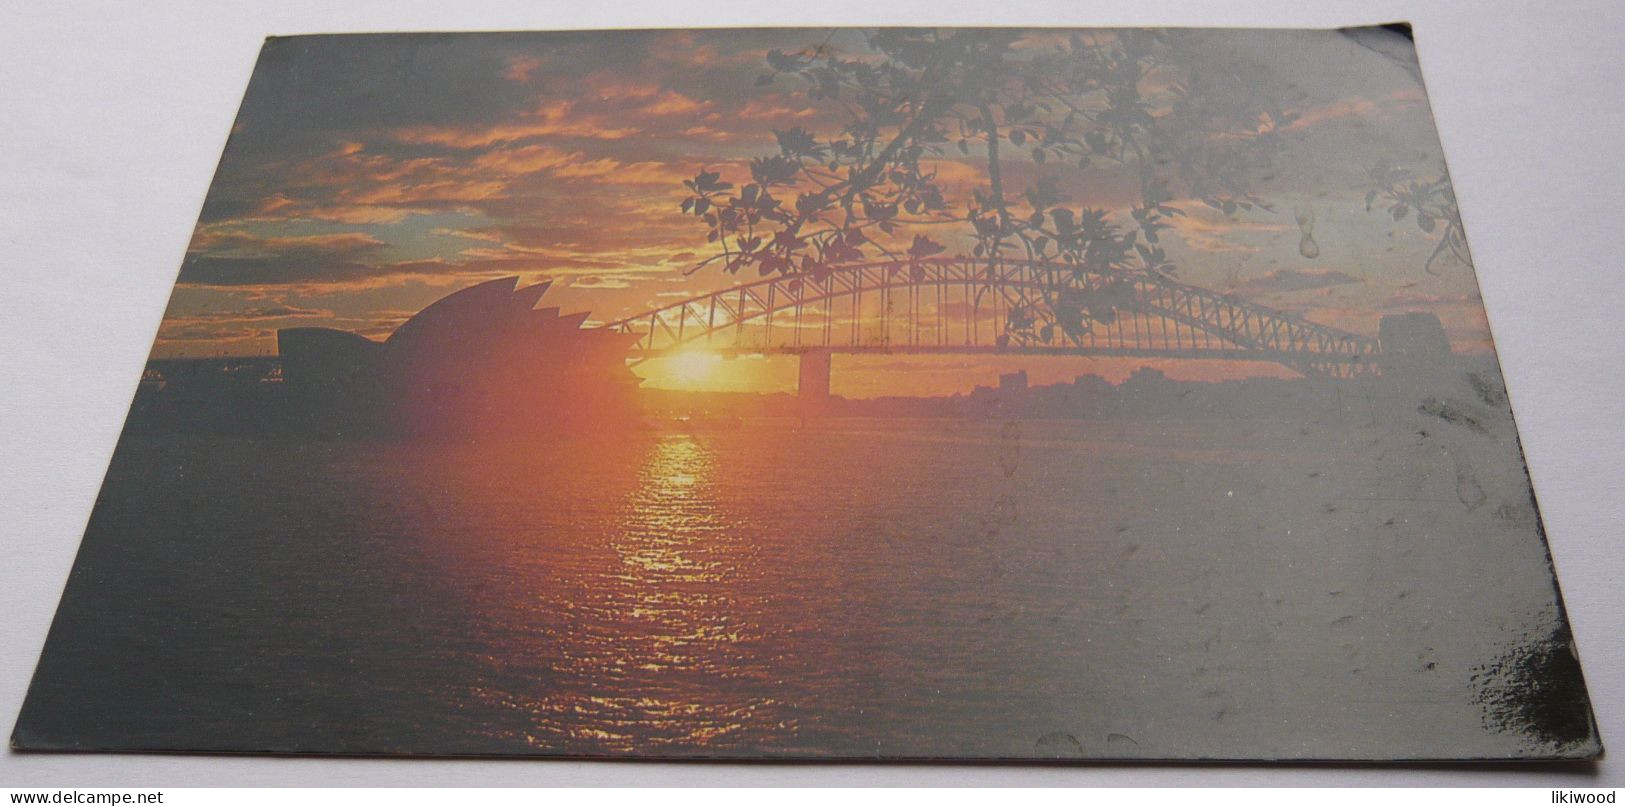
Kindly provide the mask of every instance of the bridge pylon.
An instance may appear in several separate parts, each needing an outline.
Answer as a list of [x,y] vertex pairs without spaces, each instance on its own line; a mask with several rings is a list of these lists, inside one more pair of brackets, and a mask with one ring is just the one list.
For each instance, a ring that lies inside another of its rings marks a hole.
[[806,407],[816,410],[829,402],[830,394],[833,350],[825,348],[813,348],[801,352],[799,356],[798,397]]

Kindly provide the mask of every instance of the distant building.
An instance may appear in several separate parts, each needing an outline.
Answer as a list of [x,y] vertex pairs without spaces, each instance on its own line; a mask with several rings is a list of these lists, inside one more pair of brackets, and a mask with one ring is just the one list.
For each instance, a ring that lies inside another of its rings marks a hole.
[[1086,395],[1098,395],[1103,396],[1111,394],[1114,390],[1114,386],[1103,377],[1097,374],[1076,375],[1072,384],[1075,390]]
[[1163,370],[1148,366],[1142,366],[1135,369],[1125,381],[1125,385],[1141,385],[1153,388],[1166,385],[1168,381],[1166,374]]
[[1022,369],[1015,372],[999,374],[999,390],[1003,393],[1008,393],[1024,391],[1028,388],[1028,376],[1026,370]]

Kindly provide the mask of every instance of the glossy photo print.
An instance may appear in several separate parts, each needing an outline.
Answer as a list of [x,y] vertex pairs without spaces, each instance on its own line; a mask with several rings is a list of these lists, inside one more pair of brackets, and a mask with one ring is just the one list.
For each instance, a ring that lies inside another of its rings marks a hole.
[[266,41],[200,217],[11,740],[23,750],[850,760],[1478,760],[1595,758],[1602,750],[1408,27],[1339,30],[791,29],[297,36]]

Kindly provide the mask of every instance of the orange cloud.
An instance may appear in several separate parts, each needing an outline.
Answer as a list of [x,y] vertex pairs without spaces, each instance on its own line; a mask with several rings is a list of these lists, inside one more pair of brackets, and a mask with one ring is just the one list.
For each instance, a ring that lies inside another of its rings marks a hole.
[[527,83],[531,81],[534,73],[545,64],[541,58],[525,56],[508,58],[505,68],[500,75],[507,80],[519,83]]
[[477,168],[508,173],[527,173],[559,167],[582,157],[582,152],[567,152],[544,145],[531,145],[518,147],[494,149],[481,154],[472,161]]
[[195,235],[191,246],[195,250],[206,249],[216,253],[235,252],[285,252],[299,250],[330,252],[342,252],[362,250],[382,246],[383,242],[372,236],[364,233],[342,233],[290,236],[255,236],[240,230],[204,230]]
[[684,95],[667,90],[660,93],[653,102],[641,108],[643,114],[660,116],[690,114],[709,108],[713,105],[711,101],[697,101]]
[[475,149],[541,137],[556,136],[606,140],[622,139],[636,134],[641,130],[635,127],[615,126],[596,116],[572,115],[575,103],[568,99],[545,104],[534,113],[514,122],[471,128],[436,126],[410,127],[393,132],[396,139],[409,143],[442,145],[462,149]]
[[1286,131],[1299,131],[1334,120],[1355,117],[1370,117],[1392,108],[1425,102],[1425,95],[1419,87],[1407,87],[1395,91],[1375,101],[1358,95],[1345,98],[1326,104],[1305,109],[1299,113],[1299,117],[1282,130]]

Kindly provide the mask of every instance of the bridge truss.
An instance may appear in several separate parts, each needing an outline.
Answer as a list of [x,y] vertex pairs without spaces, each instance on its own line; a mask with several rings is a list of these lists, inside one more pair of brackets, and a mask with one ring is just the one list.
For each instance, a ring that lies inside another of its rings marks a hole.
[[1099,271],[1046,263],[949,258],[906,262],[855,264],[836,268],[821,276],[776,276],[686,299],[605,326],[610,329],[639,336],[631,351],[635,361],[699,348],[723,354],[878,353],[948,354],[1001,353],[1263,361],[1279,363],[1308,376],[1348,377],[1375,371],[1378,340],[1318,324],[1293,315],[1160,276]]

